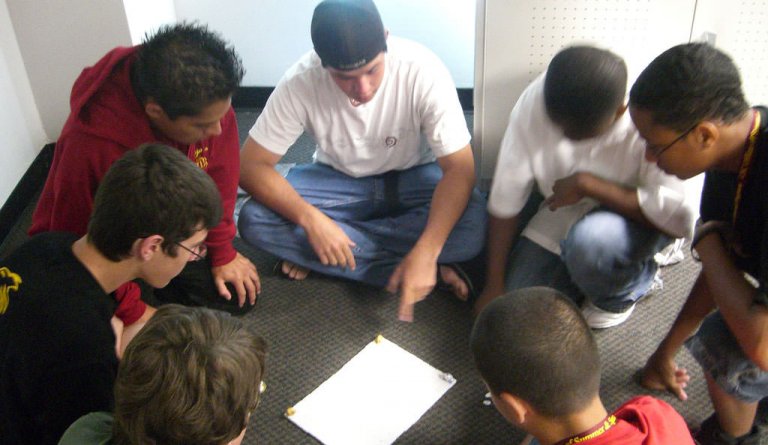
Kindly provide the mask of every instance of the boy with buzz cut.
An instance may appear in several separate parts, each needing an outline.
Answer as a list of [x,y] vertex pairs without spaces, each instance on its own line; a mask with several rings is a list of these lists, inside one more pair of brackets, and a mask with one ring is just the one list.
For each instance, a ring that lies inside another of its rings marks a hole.
[[557,290],[543,287],[533,287],[513,291],[494,300],[479,315],[472,330],[470,342],[476,365],[491,394],[492,400],[497,409],[508,421],[529,433],[542,445],[579,443],[587,445],[610,444],[658,444],[693,445],[693,441],[684,420],[673,408],[663,401],[647,396],[634,397],[609,415],[599,397],[600,377],[600,359],[597,346],[589,327],[576,306]]
[[209,230],[219,223],[221,215],[220,195],[213,180],[180,152],[170,147],[158,144],[142,146],[129,152],[111,166],[96,192],[87,234],[81,237],[67,232],[48,232],[33,237],[0,262],[0,399],[0,444],[40,445],[55,444],[69,425],[82,415],[95,411],[110,410],[113,405],[113,386],[119,358],[118,353],[141,325],[136,322],[122,332],[114,327],[117,302],[111,292],[130,280],[140,279],[157,288],[163,287],[199,254]]
[[[608,328],[624,322],[631,314],[637,302],[652,290],[658,268],[654,256],[675,238],[687,236],[693,228],[694,208],[685,196],[683,183],[645,161],[643,142],[626,112],[627,68],[622,58],[604,49],[588,46],[572,46],[563,49],[554,56],[545,72],[532,82],[521,95],[511,113],[501,147],[488,203],[489,219],[488,256],[485,289],[476,304],[476,311],[506,291],[533,286],[549,286],[559,290],[581,305],[588,324],[594,328]],[[536,214],[527,219],[530,207]]]
[[630,92],[630,113],[638,129],[647,142],[646,157],[664,170],[681,178],[688,178],[706,171],[701,201],[701,219],[691,244],[701,262],[701,270],[687,300],[669,331],[647,363],[643,371],[642,384],[650,389],[666,389],[684,401],[687,397],[684,389],[690,378],[686,370],[676,366],[675,356],[684,343],[703,369],[715,414],[703,422],[695,438],[703,444],[758,444],[760,439],[760,424],[755,417],[759,401],[768,396],[768,298],[765,293],[768,282],[768,124],[768,110],[763,107],[749,107],[743,93],[738,68],[725,53],[707,44],[693,43],[673,47],[661,54],[641,74]]
[[239,445],[243,439],[249,418],[258,405],[265,368],[266,342],[247,325],[226,313],[205,308],[192,308],[173,304],[161,307],[127,348],[119,367],[115,388],[115,415],[105,412],[92,413],[82,417],[66,431],[58,445],[134,445],[143,444],[172,445]]

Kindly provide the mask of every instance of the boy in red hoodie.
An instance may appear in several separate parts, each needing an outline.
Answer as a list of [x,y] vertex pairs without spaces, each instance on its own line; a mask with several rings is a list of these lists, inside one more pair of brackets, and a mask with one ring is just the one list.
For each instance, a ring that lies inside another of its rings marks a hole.
[[544,287],[530,287],[511,292],[492,301],[480,313],[472,330],[470,342],[476,365],[488,387],[495,407],[509,421],[535,437],[535,442],[543,445],[566,444],[660,445],[664,444],[693,445],[694,441],[683,418],[666,402],[647,396],[639,396],[628,401],[610,414],[599,397],[600,379],[600,359],[597,345],[585,320],[576,306],[559,291]]
[[205,261],[192,262],[166,289],[160,290],[130,282],[116,291],[116,297],[121,303],[116,314],[127,325],[152,315],[139,297],[153,305],[171,303],[210,307],[234,313],[245,313],[255,302],[260,285],[256,267],[234,249],[232,243],[235,233],[233,214],[239,175],[239,144],[236,120],[231,105],[231,98],[245,73],[234,49],[206,27],[198,24],[178,24],[163,27],[139,46],[114,48],[93,66],[83,70],[73,87],[70,100],[71,111],[56,145],[53,163],[33,217],[29,235],[47,231],[69,231],[81,236],[85,233],[97,186],[112,163],[128,151],[144,143],[157,142],[176,148],[192,160],[214,180],[221,195],[224,213],[220,224],[211,229],[206,240],[207,254]]

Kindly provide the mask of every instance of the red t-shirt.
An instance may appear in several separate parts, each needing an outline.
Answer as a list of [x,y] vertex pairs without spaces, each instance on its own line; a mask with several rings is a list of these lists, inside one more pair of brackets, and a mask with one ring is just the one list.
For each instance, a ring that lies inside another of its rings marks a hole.
[[640,396],[630,400],[624,404],[602,422],[591,429],[573,437],[560,441],[555,445],[573,445],[577,444],[600,445],[604,444],[617,445],[695,445],[690,432],[684,420],[677,411],[665,402],[649,396]]

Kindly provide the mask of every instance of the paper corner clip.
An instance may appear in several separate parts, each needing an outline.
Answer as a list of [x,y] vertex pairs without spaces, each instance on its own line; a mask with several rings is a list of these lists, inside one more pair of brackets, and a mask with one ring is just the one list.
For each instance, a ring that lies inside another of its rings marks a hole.
[[285,412],[285,416],[290,417],[294,415],[295,413],[295,408],[293,407],[288,407]]
[[443,372],[439,374],[440,379],[444,380],[450,384],[456,383],[456,379],[450,373],[446,372]]
[[380,334],[379,334],[375,337],[374,342],[376,344],[380,344],[384,339],[382,335]]

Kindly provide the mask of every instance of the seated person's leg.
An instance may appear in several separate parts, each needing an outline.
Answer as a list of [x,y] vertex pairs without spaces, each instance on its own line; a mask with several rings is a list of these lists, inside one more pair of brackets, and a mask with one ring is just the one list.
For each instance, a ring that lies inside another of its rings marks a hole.
[[293,274],[293,278],[304,278],[308,270],[330,275],[360,281],[379,286],[385,285],[389,275],[384,276],[376,270],[384,266],[391,272],[398,261],[383,249],[385,245],[374,240],[363,226],[357,225],[358,221],[366,220],[379,211],[376,201],[376,177],[353,178],[322,164],[302,164],[291,169],[286,177],[296,191],[310,204],[316,207],[336,223],[355,244],[352,250],[356,264],[355,270],[323,264],[310,243],[305,230],[252,199],[241,208],[238,224],[240,234],[246,241],[284,260],[281,269]]
[[567,267],[572,280],[589,300],[591,304],[600,310],[615,313],[621,313],[629,310],[650,290],[658,267],[653,256],[670,242],[670,238],[655,230],[641,225],[611,211],[599,209],[586,215],[571,228],[565,240],[561,243],[563,259]]
[[759,443],[759,429],[753,425],[759,400],[768,396],[768,372],[762,370],[745,355],[719,312],[715,312],[706,318],[697,333],[686,342],[686,346],[701,366],[707,378],[708,389],[716,413],[704,422],[696,437],[701,444],[728,443],[717,440],[723,438],[740,438],[740,443]]
[[181,304],[187,306],[200,306],[223,311],[236,315],[243,315],[255,307],[246,302],[241,308],[237,298],[237,291],[231,283],[225,283],[233,298],[228,300],[221,297],[213,279],[210,262],[206,260],[189,261],[180,274],[170,281],[168,285],[161,289],[155,289],[143,282],[139,281],[142,294],[142,300],[150,306],[155,307],[171,303]]
[[[401,172],[393,172],[392,180],[385,180],[384,201],[385,212],[376,218],[354,223],[360,230],[373,234],[387,250],[401,259],[409,253],[418,240],[427,224],[433,196],[438,183],[442,177],[442,171],[436,162],[410,168]],[[451,291],[462,299],[466,299],[472,292],[473,286],[466,272],[457,263],[475,259],[484,247],[487,224],[486,200],[476,187],[470,197],[465,210],[453,228],[441,251],[438,262],[443,265],[439,269],[439,278]]]
[[560,257],[525,237],[520,237],[516,243],[510,255],[507,268],[506,285],[506,290],[510,291],[535,286],[544,286],[556,289],[564,294],[577,304],[581,304],[584,298],[582,294],[571,280],[566,267]]
[[[416,242],[426,226],[433,196],[438,183],[442,177],[442,171],[437,163],[433,162],[408,169],[399,173],[396,196],[397,202],[392,212],[382,218],[376,232],[382,239],[393,240],[392,248],[404,255],[408,253]],[[438,258],[438,263],[451,263],[469,260],[478,255],[482,249],[485,241],[487,223],[486,200],[476,187],[470,196],[467,206],[461,217],[456,223]]]

